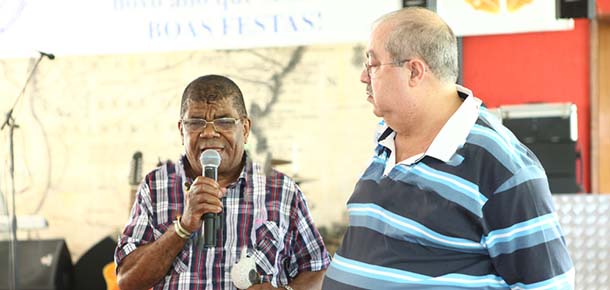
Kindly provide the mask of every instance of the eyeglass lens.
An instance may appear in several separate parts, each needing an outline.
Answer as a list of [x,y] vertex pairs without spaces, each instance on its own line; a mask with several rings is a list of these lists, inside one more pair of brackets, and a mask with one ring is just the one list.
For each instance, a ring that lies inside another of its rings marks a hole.
[[206,128],[208,124],[212,124],[215,130],[219,132],[230,131],[234,129],[238,119],[228,118],[221,118],[211,121],[207,121],[203,119],[188,119],[183,121],[184,127],[185,125],[186,130],[192,132],[201,131]]

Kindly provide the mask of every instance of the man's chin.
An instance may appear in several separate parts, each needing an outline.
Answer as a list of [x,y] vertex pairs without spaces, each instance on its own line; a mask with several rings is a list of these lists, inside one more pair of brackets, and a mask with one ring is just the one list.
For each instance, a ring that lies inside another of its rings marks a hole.
[[373,107],[373,114],[377,117],[381,118],[384,116],[381,113],[378,109],[379,108]]

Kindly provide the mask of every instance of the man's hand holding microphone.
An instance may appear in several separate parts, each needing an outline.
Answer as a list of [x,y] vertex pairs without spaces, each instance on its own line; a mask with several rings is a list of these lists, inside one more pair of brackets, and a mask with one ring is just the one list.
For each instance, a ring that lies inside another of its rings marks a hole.
[[216,236],[218,227],[217,222],[217,215],[223,211],[222,199],[226,192],[226,188],[221,188],[217,181],[218,168],[221,161],[220,155],[216,150],[208,149],[202,152],[200,156],[200,163],[202,176],[198,176],[188,188],[185,198],[185,207],[180,222],[183,228],[190,233],[202,229],[203,231],[198,242],[200,248],[204,246],[208,248],[216,246]]

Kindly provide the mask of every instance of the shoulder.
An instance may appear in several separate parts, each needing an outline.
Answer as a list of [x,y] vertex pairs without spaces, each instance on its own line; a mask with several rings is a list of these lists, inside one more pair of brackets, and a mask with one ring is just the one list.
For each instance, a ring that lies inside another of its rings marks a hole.
[[485,108],[481,108],[478,118],[468,135],[465,145],[461,152],[468,163],[470,169],[476,168],[474,174],[481,189],[487,195],[513,188],[518,185],[537,181],[546,182],[546,178],[543,167],[533,152],[516,138],[514,134],[502,124],[500,120]]
[[181,164],[178,162],[174,162],[170,160],[165,161],[165,162],[157,164],[157,167],[151,170],[145,177],[145,181],[152,181],[156,180],[165,179],[176,174],[180,169],[176,168]]
[[284,173],[272,168],[265,170],[264,166],[256,162],[250,162],[248,170],[250,176],[248,178],[252,184],[253,187],[264,187],[266,194],[269,194],[277,196],[283,196],[283,199],[287,198],[292,199],[295,195],[301,197],[302,193],[295,180]]
[[482,108],[476,122],[468,135],[466,144],[472,146],[480,151],[484,152],[497,161],[499,165],[504,167],[514,173],[526,166],[541,166],[535,156],[525,145],[521,143],[513,133],[501,123],[499,119],[492,114],[486,109]]

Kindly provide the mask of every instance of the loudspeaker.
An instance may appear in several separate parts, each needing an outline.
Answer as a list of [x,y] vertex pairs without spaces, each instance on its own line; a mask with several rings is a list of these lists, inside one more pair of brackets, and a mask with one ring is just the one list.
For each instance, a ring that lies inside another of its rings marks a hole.
[[530,144],[524,143],[538,158],[541,162],[548,176],[576,176],[576,166],[578,155],[575,142],[557,143],[536,142]]
[[595,0],[556,0],[556,18],[586,18],[593,19],[595,16]]
[[89,249],[86,253],[82,255],[76,263],[74,269],[74,290],[106,290],[106,282],[103,275],[103,267],[114,260],[114,252],[117,245],[116,241],[109,237],[106,237]]
[[501,106],[499,110],[503,124],[514,133],[516,137],[536,155],[544,168],[548,179],[550,189],[552,193],[575,193],[583,191],[577,180],[577,176],[582,178],[582,167],[578,173],[576,165],[581,157],[576,145],[578,139],[576,105],[569,103],[543,103],[539,104],[530,104]]
[[402,7],[421,7],[426,8],[433,11],[436,11],[436,0],[403,0],[402,3],[403,3]]
[[[67,246],[64,240],[55,239],[53,240],[25,240],[17,242],[17,289],[22,290],[72,290],[73,266]],[[8,280],[11,279],[9,271],[10,241],[0,241],[0,290],[9,290]]]
[[525,144],[544,143],[559,143],[574,142],[576,138],[572,132],[571,128],[573,126],[573,118],[563,117],[529,117],[527,118],[513,118],[505,119],[501,122],[507,127]]

